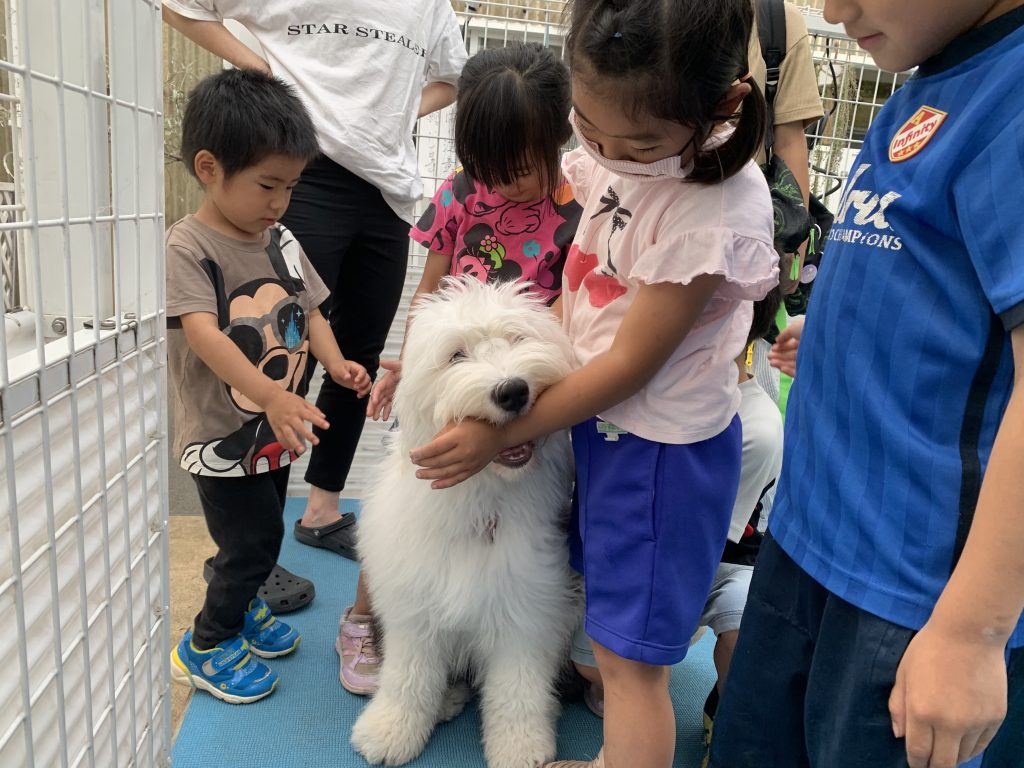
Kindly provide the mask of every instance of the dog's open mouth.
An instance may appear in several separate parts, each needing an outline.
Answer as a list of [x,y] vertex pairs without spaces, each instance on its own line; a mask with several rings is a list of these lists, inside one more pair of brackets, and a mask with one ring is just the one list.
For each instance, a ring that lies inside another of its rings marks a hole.
[[532,441],[503,450],[494,461],[494,462],[506,467],[517,468],[524,466],[532,459],[534,452],[534,444]]

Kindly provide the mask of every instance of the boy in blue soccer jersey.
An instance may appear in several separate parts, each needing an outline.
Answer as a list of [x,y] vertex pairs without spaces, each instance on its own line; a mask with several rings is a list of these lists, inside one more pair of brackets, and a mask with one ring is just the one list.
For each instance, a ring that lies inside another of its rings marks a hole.
[[841,24],[884,70],[919,69],[877,115],[846,185],[807,319],[787,416],[783,469],[774,511],[756,569],[712,744],[713,768],[782,767],[1022,768],[1024,762],[1024,552],[1013,534],[1024,526],[1024,97],[1018,80],[1024,59],[1024,0],[825,0],[825,17]]

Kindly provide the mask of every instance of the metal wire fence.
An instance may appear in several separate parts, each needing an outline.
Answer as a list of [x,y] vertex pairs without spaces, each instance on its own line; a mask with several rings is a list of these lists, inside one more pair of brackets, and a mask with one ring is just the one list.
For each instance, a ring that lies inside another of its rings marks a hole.
[[156,0],[4,0],[0,5],[0,258],[4,325],[0,332],[0,569],[0,653],[8,669],[0,679],[0,765],[38,768],[166,764],[169,742],[165,432],[163,360],[163,208],[160,10]]

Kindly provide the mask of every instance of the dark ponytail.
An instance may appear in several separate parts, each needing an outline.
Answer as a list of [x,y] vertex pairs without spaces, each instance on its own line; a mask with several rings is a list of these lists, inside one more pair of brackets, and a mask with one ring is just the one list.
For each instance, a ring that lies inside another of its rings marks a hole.
[[[632,118],[645,114],[693,127],[698,148],[709,138],[716,125],[729,117],[717,113],[729,88],[748,72],[748,48],[753,22],[752,0],[573,0],[567,48],[574,76],[582,79],[589,89],[616,100]],[[752,92],[742,101],[733,134],[721,145],[696,154],[689,181],[714,184],[735,174],[756,154],[762,142],[767,120],[767,107],[758,86],[751,82]]]
[[766,101],[758,85],[751,79],[746,81],[752,90],[740,104],[740,111],[736,117],[734,133],[722,145],[705,151],[698,151],[694,158],[694,170],[688,178],[694,182],[705,183],[717,183],[735,174],[752,158],[756,155],[763,145],[768,118]]

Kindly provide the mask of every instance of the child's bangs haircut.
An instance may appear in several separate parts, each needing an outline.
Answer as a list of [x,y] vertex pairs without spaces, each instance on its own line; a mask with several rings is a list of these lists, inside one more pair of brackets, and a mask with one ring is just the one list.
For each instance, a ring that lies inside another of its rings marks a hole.
[[560,180],[560,150],[572,134],[568,116],[571,105],[571,91],[568,68],[556,55],[540,44],[516,44],[506,48],[482,50],[468,60],[459,79],[457,110],[455,125],[455,151],[466,173],[473,179],[488,186],[513,184],[523,173],[535,170],[540,173],[549,194],[554,192]]
[[718,114],[719,105],[731,85],[748,73],[748,48],[753,22],[752,0],[573,0],[567,46],[573,76],[581,79],[589,89],[620,104],[632,120],[647,115],[683,124],[696,130],[694,169],[687,180],[714,184],[735,174],[756,154],[763,141],[768,109],[758,86],[750,79],[751,92],[742,101],[732,137],[714,149],[700,151],[716,123],[734,116]]
[[207,150],[216,158],[228,178],[275,153],[308,161],[319,155],[319,147],[315,129],[307,110],[293,88],[277,78],[252,69],[229,69],[203,79],[189,95],[182,126],[181,155],[188,171],[195,177],[195,156],[202,150]]

